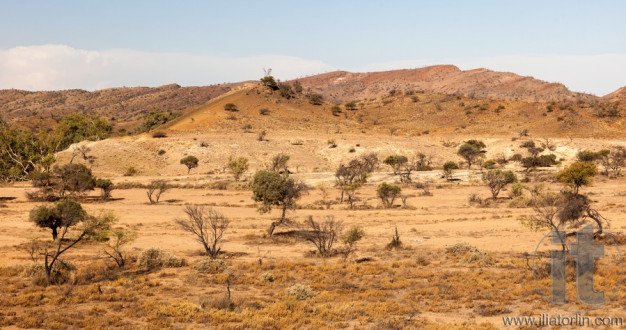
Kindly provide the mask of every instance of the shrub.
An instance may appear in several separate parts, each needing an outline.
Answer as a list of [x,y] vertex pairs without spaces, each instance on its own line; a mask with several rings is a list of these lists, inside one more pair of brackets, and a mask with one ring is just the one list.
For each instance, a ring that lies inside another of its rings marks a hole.
[[230,155],[227,165],[226,165],[233,175],[235,181],[239,181],[241,177],[248,169],[249,168],[248,159],[244,157],[234,158]]
[[262,115],[269,115],[271,111],[267,108],[263,108],[259,110],[259,114]]
[[163,149],[160,149],[157,154],[160,155],[160,156],[165,154],[167,152]]
[[402,245],[397,227],[396,225],[395,229],[395,233],[391,240],[386,246],[386,247],[388,250],[397,249],[401,247]]
[[134,167],[130,166],[131,167],[128,167],[124,174],[124,176],[134,176],[138,174],[138,172]]
[[269,283],[274,282],[275,278],[274,277],[271,273],[267,272],[263,272],[259,277],[259,281],[263,282],[267,282]]
[[315,297],[315,293],[314,292],[309,286],[300,284],[295,284],[286,289],[286,294],[298,300],[307,300],[307,299]]
[[137,262],[137,266],[143,268],[143,269],[154,270],[161,268],[181,267],[185,265],[185,260],[177,257],[170,252],[164,250],[159,248],[149,248],[142,251],[138,257]]
[[281,96],[287,99],[291,99],[291,98],[295,97],[295,93],[291,85],[284,83],[278,83],[278,88]]
[[496,162],[495,160],[491,159],[490,159],[483,162],[482,167],[487,169],[491,169],[495,168]]
[[357,105],[356,103],[352,101],[353,102],[349,102],[345,104],[346,111],[347,110],[357,110]]
[[101,198],[105,200],[110,198],[111,197],[111,193],[114,188],[114,186],[111,180],[107,179],[97,179],[95,182],[95,186],[100,189],[101,189]]
[[257,139],[259,141],[264,141],[267,134],[268,133],[264,130],[263,130],[258,134]]
[[385,208],[389,208],[393,206],[393,203],[398,195],[400,194],[401,188],[397,186],[388,184],[385,181],[378,186],[377,191],[378,196],[381,200]]
[[152,134],[153,139],[154,138],[166,138],[167,136],[167,134],[161,131],[157,131]]
[[457,163],[452,161],[448,161],[444,163],[443,168],[444,178],[445,176],[449,180],[452,176],[454,170],[459,169],[459,167]]
[[342,240],[346,248],[344,254],[344,260],[346,260],[350,254],[352,254],[356,250],[356,246],[357,242],[361,240],[365,234],[364,230],[357,226],[353,226],[343,235]]
[[[262,78],[260,80],[263,85],[273,90],[278,90],[279,88],[278,84],[273,76],[272,76],[268,74]],[[268,71],[271,72],[271,71],[272,70]]]
[[596,153],[590,150],[581,150],[583,151],[579,151],[576,156],[577,160],[583,162],[591,162],[595,161],[597,157]]
[[335,105],[331,107],[331,114],[334,116],[339,116],[340,112],[341,114],[342,112],[341,108],[337,105]]
[[311,93],[306,95],[307,98],[312,105],[322,105],[323,103],[323,96],[320,94],[315,93]]
[[476,251],[479,250],[475,247],[467,243],[463,242],[459,243],[457,243],[451,246],[446,247],[445,252],[456,256],[470,252]]
[[230,112],[234,112],[239,111],[239,110],[235,104],[231,103],[228,103],[224,105],[224,110]]
[[470,252],[470,253],[466,260],[469,263],[473,263],[477,264],[481,266],[489,266],[495,264],[495,261],[493,257],[487,252],[482,250],[477,249],[475,250]]
[[226,269],[226,264],[224,260],[209,258],[204,258],[204,259],[195,264],[193,267],[197,272],[202,273],[216,274],[221,273]]
[[157,111],[151,111],[145,115],[141,128],[137,129],[141,132],[147,132],[174,119],[178,115],[169,111],[165,113]]

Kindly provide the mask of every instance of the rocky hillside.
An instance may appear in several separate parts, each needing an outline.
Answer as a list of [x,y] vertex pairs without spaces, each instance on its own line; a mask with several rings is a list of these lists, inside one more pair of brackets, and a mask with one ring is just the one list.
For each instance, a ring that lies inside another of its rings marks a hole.
[[550,83],[512,73],[498,72],[482,69],[463,71],[452,65],[441,65],[416,69],[363,73],[353,73],[342,71],[333,72],[304,78],[299,80],[303,87],[321,94],[333,102],[343,102],[355,100],[363,100],[385,96],[395,92],[420,91],[428,93],[453,94],[477,98],[485,98],[510,101],[539,102],[556,102],[580,100],[590,101],[598,97],[591,95],[571,92],[564,85],[557,83]]
[[93,114],[106,118],[119,129],[131,127],[138,122],[145,113],[153,110],[172,111],[180,111],[203,103],[230,90],[240,84],[227,84],[198,87],[182,87],[176,84],[172,84],[153,88],[143,87],[105,89],[91,92],[83,90],[73,90],[33,92],[18,90],[0,90],[0,117],[10,123],[25,127],[34,127],[38,126],[49,127],[53,126],[58,119],[67,114],[79,113],[87,115]]
[[611,102],[617,102],[626,101],[626,86],[625,86],[613,92],[604,96],[603,99],[608,101]]

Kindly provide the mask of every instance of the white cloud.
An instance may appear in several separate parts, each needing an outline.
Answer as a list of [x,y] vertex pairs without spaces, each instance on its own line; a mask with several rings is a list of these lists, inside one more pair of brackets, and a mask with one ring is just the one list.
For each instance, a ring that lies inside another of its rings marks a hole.
[[[263,73],[262,68],[272,67],[274,76],[284,80],[330,71],[336,68],[321,61],[278,55],[260,55],[244,57],[224,57],[178,53],[146,52],[122,49],[99,50],[95,51],[78,49],[63,45],[43,45],[18,47],[0,51],[0,89],[11,88],[31,90],[54,90],[76,88],[91,90],[111,87],[130,86],[155,86],[172,83],[184,85],[200,85],[258,79]],[[551,82],[560,82],[575,91],[604,95],[626,85],[626,54],[585,55],[560,56],[526,55],[473,58],[448,58],[433,60],[413,60],[376,63],[363,67],[349,68],[353,71],[372,71],[411,68],[439,64],[454,64],[465,70],[483,67],[491,70],[512,72]]]
[[525,76],[531,76],[544,81],[562,83],[573,91],[589,93],[601,96],[609,93],[621,87],[626,86],[626,54],[603,54],[601,55],[522,55],[500,56],[477,58],[453,58],[442,60],[412,60],[378,63],[372,64],[362,69],[369,70],[387,70],[397,68],[411,68],[439,64],[453,64],[464,70],[483,68],[499,71],[511,72]]
[[295,57],[276,55],[263,55],[244,57],[222,57],[186,54],[182,53],[156,53],[119,49],[96,51],[77,49],[63,45],[43,45],[37,46],[18,47],[0,51],[0,89],[13,88],[31,90],[53,90],[77,88],[91,90],[113,87],[128,86],[155,86],[172,83],[178,83],[182,85],[206,85],[215,83],[232,82],[256,79],[263,75],[262,68],[272,68],[275,76],[281,79],[291,79],[306,75],[329,71],[335,69],[321,61],[309,60]]

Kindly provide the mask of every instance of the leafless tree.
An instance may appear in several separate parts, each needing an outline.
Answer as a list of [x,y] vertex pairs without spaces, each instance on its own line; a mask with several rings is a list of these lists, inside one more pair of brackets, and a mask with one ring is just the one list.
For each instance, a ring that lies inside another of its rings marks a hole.
[[166,181],[160,180],[156,180],[151,182],[148,186],[147,195],[151,204],[158,204],[160,198],[162,194],[166,192],[170,188]]
[[212,258],[216,258],[222,250],[219,245],[224,233],[227,229],[229,225],[229,219],[217,211],[210,207],[206,208],[202,206],[194,205],[184,207],[188,218],[186,219],[176,219],[175,222],[184,230],[195,235],[197,241],[202,244],[207,254]]
[[109,258],[113,259],[120,268],[124,267],[126,263],[126,257],[123,251],[122,247],[127,244],[135,240],[138,234],[135,232],[122,229],[117,229],[110,232],[110,238],[107,249],[105,248],[104,252]]
[[309,216],[305,223],[305,226],[307,230],[304,238],[315,246],[322,257],[330,257],[333,253],[333,245],[341,234],[343,225],[341,221],[335,220],[333,216],[327,216],[325,220],[322,222],[315,221],[312,216]]

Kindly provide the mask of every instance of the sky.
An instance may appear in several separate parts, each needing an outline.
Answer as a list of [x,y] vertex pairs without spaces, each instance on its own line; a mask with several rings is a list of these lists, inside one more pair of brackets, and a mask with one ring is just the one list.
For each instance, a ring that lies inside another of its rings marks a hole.
[[518,73],[551,82],[561,82],[574,91],[605,95],[626,84],[626,1],[527,0],[469,1],[351,1],[347,0],[289,1],[204,1],[58,0],[54,1],[0,0],[0,89],[53,90],[78,88],[88,90],[127,86],[157,86],[172,83],[187,86],[260,79],[264,68],[272,68],[272,75],[284,80],[336,70],[363,72],[421,67],[439,64],[454,64],[464,70],[478,68]]

